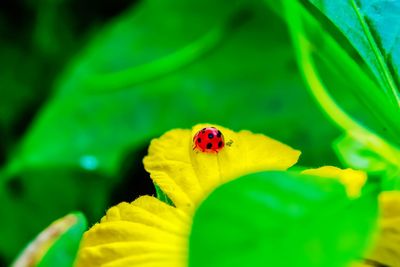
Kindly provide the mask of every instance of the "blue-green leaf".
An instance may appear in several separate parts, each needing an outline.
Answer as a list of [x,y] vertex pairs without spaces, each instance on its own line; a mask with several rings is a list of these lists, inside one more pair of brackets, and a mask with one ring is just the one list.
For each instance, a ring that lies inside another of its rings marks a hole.
[[298,57],[298,61],[311,91],[324,110],[335,123],[347,134],[365,145],[371,151],[379,157],[381,162],[388,162],[395,166],[400,164],[400,151],[398,147],[399,143],[400,125],[400,109],[392,102],[390,97],[376,85],[367,71],[348,52],[337,39],[341,36],[335,30],[328,31],[326,23],[317,10],[313,10],[313,5],[308,9],[295,1],[293,2],[285,2],[286,17],[291,31]]
[[400,51],[398,48],[400,45],[400,25],[398,22],[400,19],[400,4],[398,1],[384,0],[360,0],[338,1],[309,0],[316,6],[340,29],[360,54],[376,76],[382,89],[386,92],[390,100],[399,108],[400,106],[400,94],[399,90],[400,82]]

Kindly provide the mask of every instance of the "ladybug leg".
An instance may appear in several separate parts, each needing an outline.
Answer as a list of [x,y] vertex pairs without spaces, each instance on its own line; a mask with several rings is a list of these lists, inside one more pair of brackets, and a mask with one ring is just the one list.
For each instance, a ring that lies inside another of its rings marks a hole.
[[197,153],[200,151],[195,151],[197,149],[195,148],[199,148],[198,147],[195,143],[192,149],[194,150],[192,151],[194,151]]
[[197,144],[194,143],[193,146],[192,150],[193,148],[193,151],[198,147]]
[[232,147],[233,141],[232,139],[230,140],[227,142],[226,141],[226,145],[230,147],[231,145]]

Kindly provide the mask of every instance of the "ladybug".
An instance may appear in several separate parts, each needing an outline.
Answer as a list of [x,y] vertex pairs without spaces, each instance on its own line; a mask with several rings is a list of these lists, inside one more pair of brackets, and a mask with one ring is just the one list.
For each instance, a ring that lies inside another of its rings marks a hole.
[[193,141],[194,145],[193,150],[197,148],[203,152],[214,152],[218,153],[225,145],[224,137],[220,130],[214,127],[208,127],[202,129],[196,133],[193,139]]

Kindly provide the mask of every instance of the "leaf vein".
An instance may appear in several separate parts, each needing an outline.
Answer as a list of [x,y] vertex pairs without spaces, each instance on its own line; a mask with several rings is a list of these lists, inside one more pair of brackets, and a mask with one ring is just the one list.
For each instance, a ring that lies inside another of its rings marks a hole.
[[393,78],[390,73],[389,69],[384,60],[383,55],[381,51],[378,47],[377,43],[363,15],[360,10],[359,6],[356,4],[355,0],[350,0],[351,5],[353,9],[356,14],[359,21],[366,36],[369,44],[377,60],[380,71],[383,76],[383,79],[387,87],[394,97],[396,106],[400,109],[400,100],[398,90]]

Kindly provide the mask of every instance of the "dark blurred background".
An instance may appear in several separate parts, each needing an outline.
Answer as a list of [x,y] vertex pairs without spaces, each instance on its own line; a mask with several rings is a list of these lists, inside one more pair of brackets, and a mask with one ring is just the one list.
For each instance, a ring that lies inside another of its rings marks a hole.
[[90,225],[98,221],[108,207],[122,201],[131,201],[142,194],[154,194],[152,183],[143,167],[142,160],[151,139],[170,129],[178,127],[189,128],[196,123],[207,122],[220,124],[235,130],[246,129],[266,134],[303,151],[299,165],[306,166],[339,165],[331,149],[331,142],[339,133],[325,118],[309,94],[300,76],[286,27],[282,20],[261,1],[138,1],[17,0],[1,0],[0,5],[0,161],[0,266],[6,266],[35,235],[54,220],[72,211],[79,210],[85,213]]

